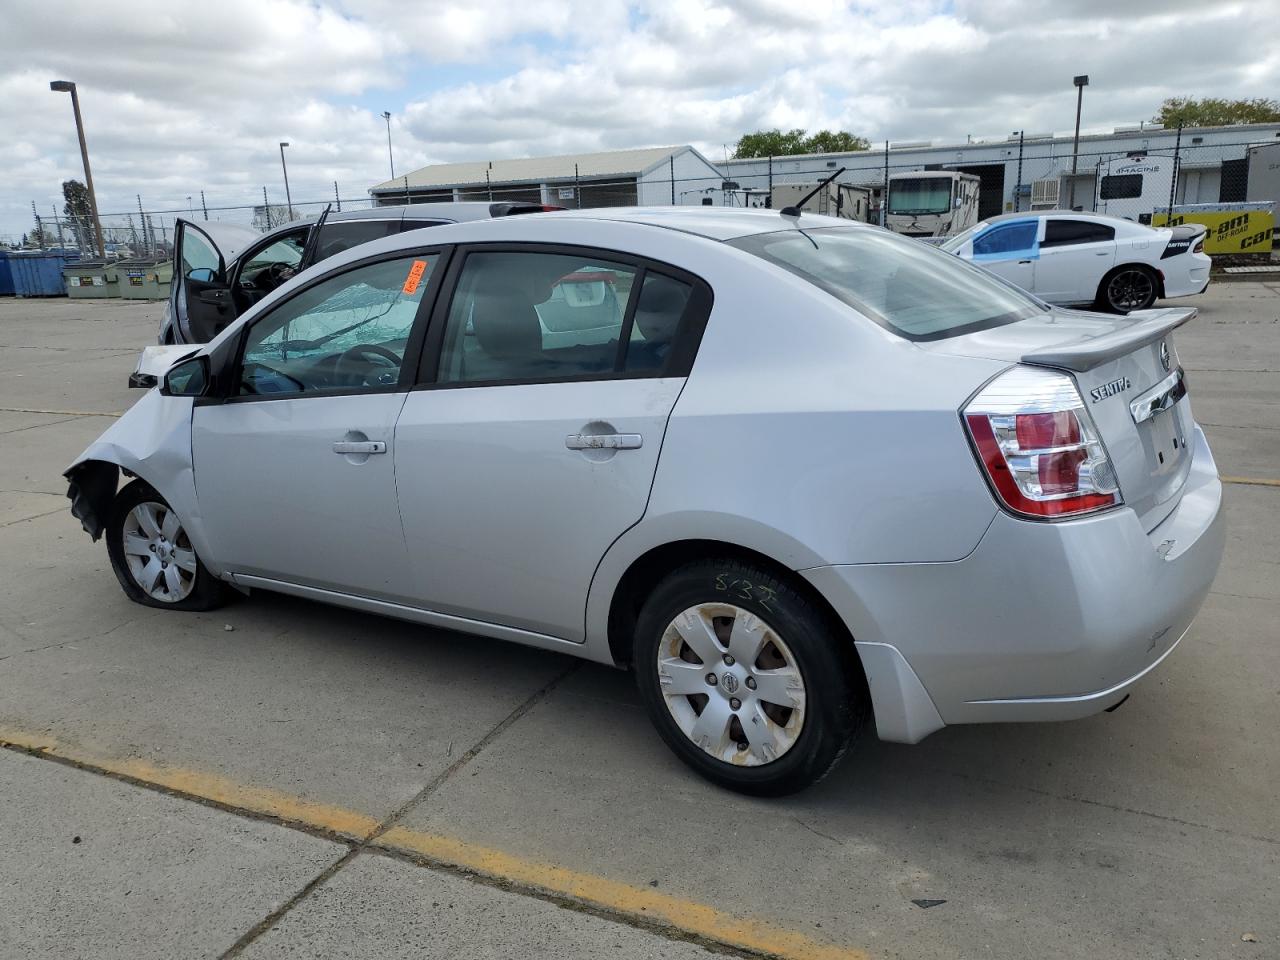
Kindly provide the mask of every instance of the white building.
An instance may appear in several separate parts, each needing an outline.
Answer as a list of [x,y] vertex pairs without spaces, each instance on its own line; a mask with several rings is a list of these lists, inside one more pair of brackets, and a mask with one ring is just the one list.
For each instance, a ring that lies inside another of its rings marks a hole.
[[734,202],[733,195],[722,190],[723,173],[696,150],[688,145],[509,160],[481,161],[430,165],[372,187],[370,193],[378,204],[390,204],[468,200],[514,201],[552,204],[569,208],[642,205],[720,205]]
[[[1058,194],[1057,206],[1069,206],[1074,185],[1074,206],[1093,209],[1095,172],[1099,164],[1120,156],[1157,154],[1171,156],[1177,151],[1179,172],[1175,203],[1236,202],[1246,200],[1248,149],[1251,145],[1280,142],[1280,123],[1184,129],[1180,132],[1155,125],[1116,128],[1112,133],[1081,135],[1075,173],[1072,177],[1073,138],[1069,135],[1024,134],[1020,150],[1017,133],[1004,140],[935,145],[930,142],[890,143],[887,157],[889,174],[920,170],[961,170],[981,177],[980,212],[981,218],[1016,209],[1029,210],[1033,182],[1051,182]],[[732,160],[720,165],[726,179],[737,183],[745,190],[768,191],[774,183],[815,182],[842,167],[848,168],[838,181],[868,186],[878,191],[885,179],[886,152],[884,148],[864,152],[791,156],[768,159]],[[1053,192],[1040,188],[1040,196]]]

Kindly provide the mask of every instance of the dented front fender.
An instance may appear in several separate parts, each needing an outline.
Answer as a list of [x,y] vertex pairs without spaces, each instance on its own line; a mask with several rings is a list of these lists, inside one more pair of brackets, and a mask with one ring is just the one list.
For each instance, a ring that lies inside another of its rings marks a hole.
[[63,473],[69,483],[67,495],[71,501],[71,512],[95,541],[102,535],[112,500],[116,496],[119,471],[138,477],[153,487],[178,515],[201,560],[216,575],[220,573],[216,560],[210,553],[196,495],[191,448],[192,398],[165,396],[153,388],[83,451]]

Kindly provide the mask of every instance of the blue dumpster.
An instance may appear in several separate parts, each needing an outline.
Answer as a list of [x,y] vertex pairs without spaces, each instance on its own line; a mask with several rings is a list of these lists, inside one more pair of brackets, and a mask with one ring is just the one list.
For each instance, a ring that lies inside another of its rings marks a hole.
[[13,277],[15,292],[18,297],[41,297],[66,296],[62,273],[64,264],[75,258],[62,254],[53,254],[45,252],[34,252],[30,253],[12,253],[8,258]]
[[10,251],[0,251],[0,296],[11,296],[15,294],[15,290],[12,271],[8,259],[10,255]]

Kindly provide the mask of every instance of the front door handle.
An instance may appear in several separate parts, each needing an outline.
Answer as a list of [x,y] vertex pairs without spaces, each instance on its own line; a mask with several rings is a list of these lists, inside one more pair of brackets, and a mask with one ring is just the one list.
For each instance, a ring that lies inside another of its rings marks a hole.
[[345,455],[361,455],[386,454],[386,443],[382,441],[353,441],[345,440],[333,442],[333,452]]
[[575,434],[567,436],[565,440],[565,446],[572,450],[609,449],[639,449],[642,445],[642,436],[638,434],[625,434],[615,433],[598,435],[584,434]]

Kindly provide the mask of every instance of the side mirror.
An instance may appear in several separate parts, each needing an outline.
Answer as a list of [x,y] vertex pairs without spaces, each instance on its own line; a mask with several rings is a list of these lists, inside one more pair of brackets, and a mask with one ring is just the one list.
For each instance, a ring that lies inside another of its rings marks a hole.
[[187,273],[187,278],[199,282],[213,282],[215,274],[213,269],[209,268],[194,268]]
[[201,355],[178,364],[170,369],[164,376],[161,391],[162,395],[184,397],[198,397],[205,393],[209,384],[209,362],[207,356]]

